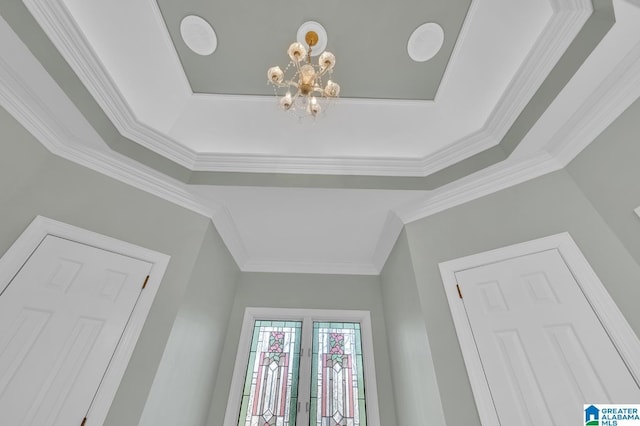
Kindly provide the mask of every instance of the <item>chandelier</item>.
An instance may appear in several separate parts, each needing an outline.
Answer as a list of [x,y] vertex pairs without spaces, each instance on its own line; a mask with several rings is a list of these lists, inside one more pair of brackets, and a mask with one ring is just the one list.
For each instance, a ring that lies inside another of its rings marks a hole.
[[[330,79],[335,63],[335,56],[327,50],[320,54],[317,64],[313,64],[311,59],[313,47],[318,44],[318,34],[315,30],[306,31],[305,37],[306,47],[301,42],[295,42],[290,45],[287,51],[290,61],[283,71],[278,65],[268,69],[268,81],[274,88],[274,92],[279,101],[280,107],[285,111],[292,111],[299,117],[309,116],[316,117],[328,104],[330,100],[338,97],[341,87]],[[322,82],[326,78],[326,85]]]

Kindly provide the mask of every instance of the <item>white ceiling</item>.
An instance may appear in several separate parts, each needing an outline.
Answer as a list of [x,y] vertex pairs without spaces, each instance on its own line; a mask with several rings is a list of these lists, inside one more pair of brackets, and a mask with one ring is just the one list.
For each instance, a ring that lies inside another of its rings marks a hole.
[[204,199],[221,203],[225,206],[237,227],[238,236],[245,246],[247,261],[244,266],[245,270],[268,271],[280,271],[284,268],[289,271],[305,272],[312,268],[321,268],[335,272],[376,274],[380,271],[372,263],[379,240],[391,209],[418,201],[424,198],[426,191],[390,191],[378,190],[285,188],[226,187],[194,186],[193,192]]
[[[395,176],[425,176],[498,143],[588,18],[591,2],[575,1],[475,0],[435,101],[340,100],[321,121],[299,124],[276,109],[271,98],[242,96],[192,95],[153,0],[94,2],[78,0],[24,0],[37,20],[122,134],[191,170]],[[562,167],[640,95],[640,1],[614,0],[617,22],[524,138],[509,159],[431,191],[420,191],[197,185],[188,185],[116,152],[107,145],[5,21],[0,19],[0,102],[52,152],[211,217],[241,269],[263,271],[378,274],[403,224]],[[266,70],[256,70],[262,79]]]

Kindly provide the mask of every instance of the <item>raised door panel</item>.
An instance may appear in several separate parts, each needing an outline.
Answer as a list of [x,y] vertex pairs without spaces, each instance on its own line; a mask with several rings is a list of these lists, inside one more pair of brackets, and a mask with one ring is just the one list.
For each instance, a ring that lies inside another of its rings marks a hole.
[[640,390],[558,251],[553,249],[457,272],[456,277],[464,295],[463,302],[501,424],[515,424],[532,425],[540,422],[559,425],[573,424],[586,402],[619,403],[640,401]]
[[151,263],[48,235],[3,292],[0,297],[0,424],[45,426],[79,424],[89,407],[138,298],[145,278],[151,269]]

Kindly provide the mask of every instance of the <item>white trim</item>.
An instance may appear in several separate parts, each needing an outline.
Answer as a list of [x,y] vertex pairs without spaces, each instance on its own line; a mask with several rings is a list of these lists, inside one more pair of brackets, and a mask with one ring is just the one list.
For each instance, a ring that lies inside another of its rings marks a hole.
[[227,406],[223,426],[237,426],[238,416],[240,409],[240,400],[245,379],[246,367],[248,358],[253,328],[254,320],[265,319],[297,320],[308,323],[314,321],[352,321],[361,323],[361,334],[363,354],[364,374],[366,389],[365,395],[366,399],[367,425],[372,426],[380,426],[374,354],[370,312],[357,310],[294,309],[286,308],[268,308],[246,307],[244,314],[236,360],[234,367]]
[[[94,148],[104,143],[95,133],[96,141],[81,140],[74,132],[71,124],[76,117],[61,115],[60,111],[52,111],[42,99],[24,79],[24,74],[14,68],[15,62],[6,61],[0,55],[0,104],[38,140],[51,153],[158,197],[211,219],[237,264],[241,266],[247,260],[247,252],[236,228],[230,213],[222,204],[201,198],[189,191],[187,185],[111,150],[104,151]],[[14,37],[3,39],[8,43],[20,42]],[[22,52],[25,46],[14,46],[13,52]],[[31,56],[24,60],[35,61]],[[70,102],[67,98],[63,101]]]
[[[180,144],[168,135],[140,122],[90,45],[62,0],[23,0],[29,10],[120,132],[145,147],[191,170],[278,173],[371,175],[376,176],[426,176],[498,144],[543,81],[590,16],[592,9],[590,0],[574,0],[570,3],[553,0],[555,12],[507,87],[500,100],[480,129],[425,157],[405,158],[382,157],[370,158],[332,157],[316,158],[273,155],[252,155],[200,153]],[[448,83],[450,71],[458,56],[473,15],[478,6],[473,1],[462,28],[441,82],[441,88]],[[376,99],[361,100],[344,98],[339,102],[350,105],[366,104],[389,105],[411,105],[422,106],[434,101],[393,101]],[[270,96],[235,96],[231,98],[244,102],[274,102]],[[185,98],[198,95],[185,90],[183,74],[180,83]],[[211,99],[228,100],[230,95],[208,95],[200,95]],[[177,58],[174,46],[169,46],[173,56]],[[153,5],[154,15],[159,13],[157,6]]]
[[560,168],[553,158],[544,153],[517,161],[507,160],[433,191],[422,201],[396,209],[390,214],[399,218],[401,223],[388,218],[370,262],[355,263],[287,262],[253,258],[248,253],[240,237],[230,212],[222,204],[199,197],[188,190],[188,186],[119,154],[112,151],[104,152],[83,145],[69,128],[68,122],[46,107],[13,69],[10,64],[0,59],[0,103],[32,134],[52,153],[168,201],[211,218],[238,266],[242,271],[324,273],[376,275],[380,272],[404,223],[407,223],[522,182]]
[[640,217],[640,206],[635,209],[634,208],[634,212]]
[[488,264],[552,249],[557,249],[573,275],[584,294],[636,381],[640,383],[640,341],[574,241],[567,232],[550,236],[440,263],[439,266],[442,280],[474,396],[482,425],[500,425],[494,406],[484,372],[464,306],[459,298],[456,288],[456,272]]
[[563,166],[567,165],[634,102],[640,95],[640,43],[638,43],[612,73],[599,85],[582,105],[550,140],[547,145],[551,154],[557,158]]
[[140,295],[92,403],[87,414],[87,426],[103,424],[132,354],[143,326],[167,267],[170,256],[47,218],[38,215],[22,234],[0,259],[0,288],[4,289],[11,281],[41,242],[48,234],[142,260],[152,264],[149,280],[145,289]]
[[430,192],[426,199],[413,204],[394,209],[399,218],[406,224],[462,204],[519,184],[543,175],[562,169],[562,165],[553,157],[545,152],[540,152],[523,159],[508,159],[450,183]]
[[564,0],[550,0],[551,5],[554,12],[544,31],[534,45],[491,114],[484,127],[485,131],[493,136],[497,144],[509,130],[519,115],[526,106],[578,34],[593,11],[591,0],[575,0],[571,2]]
[[[227,209],[219,203],[204,199],[189,191],[189,186],[113,151],[93,149],[84,139],[76,137],[72,119],[60,112],[47,107],[40,93],[34,90],[23,69],[16,69],[16,61],[0,56],[0,103],[32,134],[52,153],[200,214],[210,217],[239,267],[243,271],[262,271],[355,274],[376,275],[381,270],[402,226],[396,222],[388,220],[369,262],[336,264],[311,261],[303,263],[254,258],[247,251],[237,231],[234,221]],[[432,191],[422,200],[409,206],[396,207],[393,212],[405,224],[562,168],[598,133],[613,119],[607,114],[614,110],[607,102],[606,114],[598,106],[601,102],[589,101],[590,106],[597,109],[589,113],[589,127],[582,121],[574,123],[578,128],[593,129],[587,136],[582,131],[571,135],[560,146],[561,138],[554,138],[559,147],[547,146],[551,154],[536,152],[519,159],[512,158]],[[640,87],[635,79],[640,73],[635,71],[640,62],[636,57],[636,62],[623,61],[614,71],[615,76],[604,81],[597,92],[606,93],[621,105],[628,101],[628,97],[621,101],[615,96],[629,96]],[[448,163],[458,148],[451,148],[451,152],[444,150],[432,157],[436,163],[428,166],[438,168]],[[472,152],[486,142],[487,134],[476,134],[475,145],[466,147]],[[379,175],[388,175],[401,166],[401,161]],[[28,52],[23,45],[13,51]],[[26,2],[41,2],[41,0],[29,0]],[[15,43],[11,38],[7,43]],[[52,80],[46,84],[55,84]]]

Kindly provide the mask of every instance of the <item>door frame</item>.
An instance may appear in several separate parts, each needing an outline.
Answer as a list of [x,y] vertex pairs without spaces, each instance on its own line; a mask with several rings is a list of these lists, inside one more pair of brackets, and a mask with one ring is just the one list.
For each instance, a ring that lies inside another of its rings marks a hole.
[[64,223],[41,216],[37,216],[0,259],[0,294],[6,288],[47,235],[55,236],[145,261],[152,264],[150,275],[145,288],[141,293],[128,321],[110,362],[86,415],[87,419],[86,426],[103,424],[133,352],[141,331],[169,262],[170,256]]
[[637,383],[640,383],[640,341],[592,268],[568,232],[564,232],[546,237],[456,259],[439,263],[442,280],[463,356],[481,422],[485,426],[500,424],[472,332],[471,326],[457,288],[456,272],[548,250],[556,249],[569,269]]

